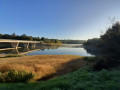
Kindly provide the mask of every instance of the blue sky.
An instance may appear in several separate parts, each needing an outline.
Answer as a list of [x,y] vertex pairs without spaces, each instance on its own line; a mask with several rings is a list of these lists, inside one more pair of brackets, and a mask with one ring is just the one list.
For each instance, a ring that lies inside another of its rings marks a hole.
[[109,20],[109,16],[111,18],[116,17],[116,20],[120,20],[120,0],[0,0],[0,33],[7,34],[12,34],[13,32],[17,34],[18,35],[25,34],[33,36],[44,37],[50,38],[65,39],[86,39],[90,38],[99,37],[101,33],[101,31],[105,32],[105,31],[111,24]]

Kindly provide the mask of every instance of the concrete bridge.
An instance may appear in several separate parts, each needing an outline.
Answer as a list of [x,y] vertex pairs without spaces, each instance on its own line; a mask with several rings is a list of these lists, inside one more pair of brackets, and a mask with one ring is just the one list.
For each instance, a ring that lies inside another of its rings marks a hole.
[[11,48],[17,49],[21,43],[22,45],[22,47],[29,47],[29,46],[33,47],[37,46],[35,45],[43,42],[41,41],[31,41],[23,40],[19,40],[5,39],[0,39],[0,43],[2,46],[2,43],[9,43],[11,46]]

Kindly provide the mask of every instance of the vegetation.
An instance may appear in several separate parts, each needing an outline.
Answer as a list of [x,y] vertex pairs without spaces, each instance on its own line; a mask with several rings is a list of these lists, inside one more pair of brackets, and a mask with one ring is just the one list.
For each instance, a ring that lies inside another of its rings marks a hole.
[[3,72],[3,71],[4,70],[0,71],[0,83],[11,83],[9,82],[15,83],[22,82],[26,82],[33,78],[35,76],[31,73],[25,72],[26,71],[12,70],[8,70]]
[[[7,74],[5,79],[4,82],[25,82],[30,80],[34,77],[34,80],[36,77],[36,80],[47,80],[45,79],[53,78],[49,80],[45,81],[32,82],[28,83],[15,83],[0,84],[0,90],[43,90],[119,90],[120,88],[119,83],[120,85],[120,71],[119,69],[105,70],[97,71],[93,71],[91,67],[90,66],[95,64],[95,60],[96,62],[98,58],[96,57],[84,57],[69,55],[41,55],[37,56],[24,56],[20,57],[4,58],[2,59],[1,57],[0,72],[7,72],[11,73],[9,75]],[[40,79],[40,78],[43,73],[44,75],[43,77],[45,78]],[[25,73],[29,71],[32,71],[32,73]],[[61,77],[52,78],[56,76],[61,76]],[[25,70],[26,70],[26,72],[22,71]],[[53,76],[51,77],[50,76],[51,74]],[[62,76],[60,75],[64,75],[65,76]],[[44,76],[48,76],[46,77],[44,77]],[[72,73],[67,73],[70,72]],[[33,73],[34,71],[34,75]]]
[[33,83],[29,83],[25,84],[24,83],[12,84],[0,84],[0,90],[119,90],[120,88],[120,71],[118,70],[112,70],[110,71],[106,70],[102,70],[98,72],[94,72],[88,69],[84,69],[82,68],[74,72],[72,72],[61,77],[56,78],[46,81],[41,81]]
[[92,46],[96,47],[99,46],[100,42],[101,44],[101,40],[98,38],[92,38],[94,39],[89,39],[85,42],[82,44],[85,46]]
[[83,61],[84,60],[88,62],[94,62],[98,60],[100,58],[96,57],[83,57]]
[[59,40],[64,44],[83,44],[85,41],[86,40]]
[[113,58],[117,60],[120,59],[120,23],[119,22],[115,22],[117,23],[113,24],[113,26],[108,29],[105,34],[100,37],[102,38],[100,38],[102,42],[101,43],[101,52],[102,52],[104,56],[111,58]]
[[1,72],[5,72],[11,70],[17,70],[22,71],[26,70],[26,72],[31,72],[35,74],[35,77],[31,80],[33,81],[40,80],[44,80],[49,79],[53,77],[60,76],[70,72],[74,71],[91,63],[92,65],[93,63],[94,62],[89,62],[89,63],[86,61],[82,59],[84,58],[80,56],[68,55],[37,55],[33,56],[26,56],[18,57],[4,58],[0,58],[1,63],[0,64],[0,70]]
[[102,58],[103,59],[99,60],[95,67],[95,69],[98,69],[99,70],[103,68],[106,68],[119,67],[120,63],[120,24],[119,22],[115,22],[117,23],[113,24],[113,26],[108,29],[105,34],[101,35],[102,36],[98,39],[93,39],[89,40],[83,44],[88,47],[89,46],[93,46],[97,48],[100,53]]
[[25,34],[21,35],[17,35],[14,33],[10,35],[8,34],[0,34],[0,39],[13,39],[20,40],[24,40],[37,41],[43,41],[45,43],[61,43],[61,41],[57,39],[50,39],[42,37],[40,38],[41,37],[36,37],[28,36]]

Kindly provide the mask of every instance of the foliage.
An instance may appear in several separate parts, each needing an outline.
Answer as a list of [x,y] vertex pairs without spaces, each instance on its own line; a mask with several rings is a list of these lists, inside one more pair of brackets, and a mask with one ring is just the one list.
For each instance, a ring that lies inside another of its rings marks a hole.
[[120,23],[118,22],[116,23],[112,26],[112,27],[108,29],[104,35],[102,35],[100,39],[101,39],[102,43],[102,45],[101,50],[105,57],[106,56],[107,56],[115,58],[120,59]]
[[[103,60],[98,62],[98,66],[102,65],[102,67],[107,67],[105,68],[112,67],[116,67],[120,65],[120,23],[119,22],[115,22],[117,23],[113,24],[113,26],[108,29],[104,35],[101,35],[100,41],[101,39],[102,43],[101,41],[101,47],[97,47],[100,48],[102,55],[103,57],[104,55],[105,61],[103,61]],[[103,62],[105,63],[100,63]]]
[[[113,26],[108,29],[107,30],[105,34],[101,35],[102,36],[98,39],[93,39],[89,40],[83,44],[88,47],[88,46],[92,46],[99,50],[95,50],[98,51],[99,51],[102,57],[104,57],[104,59],[99,60],[96,65],[95,68],[99,70],[103,68],[107,68],[116,67],[120,65],[120,23],[118,22],[116,22],[116,23],[112,25]],[[90,51],[92,50],[87,49]]]
[[5,72],[0,72],[0,83],[11,83],[9,82],[15,83],[22,82],[26,82],[33,78],[35,76],[31,73],[30,73],[23,71],[13,70],[9,70]]

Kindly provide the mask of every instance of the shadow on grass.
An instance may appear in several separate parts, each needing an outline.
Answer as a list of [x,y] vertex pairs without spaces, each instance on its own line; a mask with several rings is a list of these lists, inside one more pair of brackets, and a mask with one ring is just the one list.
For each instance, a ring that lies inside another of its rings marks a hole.
[[57,70],[55,74],[53,74],[43,77],[40,79],[37,80],[40,81],[45,81],[53,78],[56,77],[64,75],[70,72],[76,71],[76,70],[81,68],[87,65],[91,66],[94,65],[95,62],[89,62],[85,60],[83,59],[85,58],[81,58],[79,59],[73,60],[69,62],[62,64],[61,68]]

